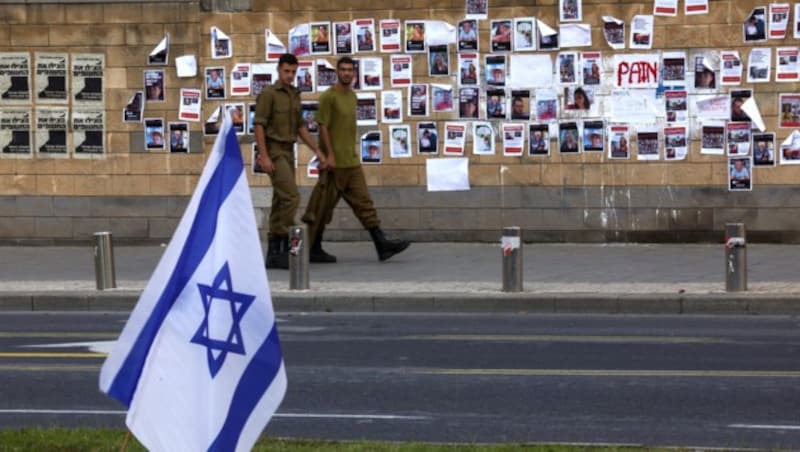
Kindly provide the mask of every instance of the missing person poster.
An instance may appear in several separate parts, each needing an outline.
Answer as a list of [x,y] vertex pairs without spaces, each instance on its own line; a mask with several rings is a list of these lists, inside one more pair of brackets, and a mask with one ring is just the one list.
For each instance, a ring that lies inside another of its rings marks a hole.
[[73,146],[73,155],[77,157],[105,154],[105,124],[104,115],[105,113],[103,109],[73,109],[72,114]]
[[752,161],[749,157],[734,157],[728,159],[729,191],[752,191],[752,181],[753,183]]
[[309,24],[303,23],[290,28],[288,32],[289,46],[289,53],[290,53],[298,57],[308,56],[311,52],[310,39],[310,31]]
[[[313,135],[319,134],[319,124],[317,120],[317,117],[319,109],[319,101],[303,101],[301,104],[301,115],[303,119],[303,122],[309,132]],[[253,108],[253,117],[255,113],[255,104],[250,104]],[[253,133],[251,130],[247,133]]]
[[402,110],[402,91],[398,90],[387,90],[381,92],[381,99],[382,121],[384,123],[402,123],[403,119]]
[[189,124],[186,122],[171,122],[168,124],[169,136],[169,151],[172,153],[190,153],[190,139]]
[[413,84],[409,87],[408,104],[408,109],[407,109],[409,116],[419,116],[424,117],[429,115],[429,88],[427,84]]
[[637,160],[659,160],[660,156],[659,151],[658,130],[654,128],[640,128],[637,132]]
[[145,149],[149,151],[152,150],[165,150],[165,130],[163,118],[144,118],[144,133]]
[[365,164],[381,164],[383,155],[383,145],[380,131],[374,130],[366,133],[361,136],[361,162]]
[[389,127],[390,149],[390,158],[408,158],[412,157],[410,145],[410,125],[393,125]]
[[412,82],[412,57],[408,55],[390,55],[390,76],[391,86],[394,88],[410,86]]
[[666,91],[664,96],[665,102],[666,119],[668,123],[679,122],[686,122],[688,119],[688,93],[684,90],[669,90],[671,91]]
[[34,134],[36,151],[39,157],[68,157],[67,139],[68,125],[68,107],[37,107],[35,111],[36,115],[36,125]]
[[375,26],[374,19],[368,18],[370,19],[356,19],[354,23],[356,35],[356,51],[359,53],[370,53],[376,51],[375,36]]
[[685,160],[687,153],[687,137],[688,129],[686,125],[673,125],[664,128],[665,161]]
[[338,78],[335,67],[326,59],[316,59],[317,79],[317,91],[321,93],[336,85]]
[[257,97],[262,92],[264,88],[270,85],[277,80],[277,64],[272,63],[251,64],[251,87],[250,89],[252,96]]
[[212,56],[213,59],[219,59],[230,58],[233,54],[233,45],[232,41],[228,35],[215,26],[212,26],[210,30],[211,38],[210,44]]
[[459,22],[458,24],[457,47],[458,51],[479,51],[478,26],[477,19],[467,19]]
[[609,155],[609,159],[630,159],[630,149],[629,145],[630,141],[630,127],[627,125],[622,124],[618,125],[611,125],[608,129]]
[[31,101],[30,86],[30,54],[26,52],[16,52],[12,53],[2,52],[0,55],[0,105],[5,104],[29,104]]
[[331,54],[331,36],[330,29],[331,25],[330,22],[312,22],[310,26],[311,54],[317,55],[318,54]]
[[391,19],[385,19],[379,21],[380,39],[380,52],[385,53],[397,52],[401,51],[401,33],[400,35],[401,23],[399,20]]
[[345,22],[334,22],[333,24],[335,48],[335,54],[340,55],[348,55],[353,53],[353,23],[349,21]]
[[68,53],[43,53],[37,52],[35,56],[35,89],[37,102],[42,103],[47,103],[66,104],[68,100],[67,89]]
[[75,104],[101,104],[104,102],[103,89],[103,85],[105,58],[104,54],[74,54],[71,59],[72,69],[72,99]]
[[438,126],[436,122],[417,122],[417,150],[418,154],[435,155],[438,153]]
[[532,123],[528,125],[529,145],[529,155],[548,156],[550,155],[550,142],[549,125],[540,123]]
[[366,90],[383,90],[383,58],[363,58],[360,65],[361,85],[361,89]]
[[405,49],[406,53],[424,53],[426,49],[425,30],[426,26],[425,21],[415,20],[407,20],[405,23]]
[[509,19],[490,20],[490,30],[491,34],[490,36],[491,52],[507,52],[512,50],[512,27],[513,21]]
[[183,121],[190,121],[199,122],[200,120],[202,108],[202,100],[201,89],[182,88],[180,92],[179,119]]
[[431,91],[431,95],[434,113],[454,111],[454,90],[452,85],[446,84],[430,84]]
[[31,133],[32,123],[31,112],[29,108],[25,107],[11,107],[0,109],[0,156],[13,158],[24,157],[32,157],[32,152]]
[[731,122],[726,123],[727,145],[727,151],[729,156],[744,156],[749,155],[751,142],[751,126],[749,122]]
[[144,79],[145,99],[147,103],[161,103],[165,102],[165,75],[164,70],[158,69],[144,70]]
[[480,58],[478,53],[474,52],[462,52],[458,54],[458,83],[462,86],[477,86],[479,81],[478,78],[478,69],[480,65]]
[[604,134],[605,128],[605,124],[603,120],[588,120],[583,122],[583,146],[584,152],[603,152],[604,150],[605,139]]
[[123,122],[141,122],[143,118],[144,106],[144,91],[136,91],[124,108],[122,114]]
[[460,156],[464,154],[466,134],[466,123],[454,122],[445,122],[445,137],[443,155],[453,155]]
[[357,99],[357,126],[373,125],[377,125],[377,101],[375,93],[356,93]]
[[522,156],[524,148],[525,124],[521,123],[503,123],[501,127],[503,146],[503,156]]
[[776,138],[775,133],[756,133],[752,135],[753,149],[753,160],[754,166],[775,166],[776,160],[775,155],[775,146]]
[[231,96],[250,96],[251,80],[251,65],[247,62],[242,64],[236,64],[231,71]]
[[472,121],[473,143],[473,155],[495,155],[495,133],[492,125],[488,122]]
[[721,67],[720,72],[722,86],[733,86],[741,84],[742,80],[742,63],[738,51],[734,50],[720,50]]
[[701,130],[701,154],[708,155],[724,155],[725,151],[725,121],[713,121],[709,120],[703,122]]

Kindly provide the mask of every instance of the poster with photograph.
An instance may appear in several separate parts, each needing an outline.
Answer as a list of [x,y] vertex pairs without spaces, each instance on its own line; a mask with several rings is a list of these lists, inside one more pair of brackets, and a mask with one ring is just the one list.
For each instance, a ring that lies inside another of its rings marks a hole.
[[448,84],[431,84],[430,87],[434,113],[454,111],[455,102],[454,101],[454,90],[452,85]]
[[476,87],[461,87],[459,90],[459,118],[464,119],[479,119],[479,110],[480,90]]
[[708,0],[684,0],[684,15],[690,15],[709,14],[709,5]]
[[201,89],[181,88],[180,93],[180,101],[178,119],[184,121],[190,121],[199,122],[201,117],[202,107]]
[[357,126],[373,125],[377,125],[377,99],[375,93],[356,93],[357,99]]
[[800,52],[797,47],[780,47],[776,49],[777,55],[776,77],[776,81],[781,82],[795,82],[800,81],[800,69],[798,66],[798,55]]
[[[102,104],[104,101],[103,88],[103,83],[105,63],[105,54],[71,54],[71,60],[72,72],[71,76],[72,80],[72,98],[73,104],[87,105]],[[0,68],[0,86],[2,86],[2,71]],[[0,95],[1,99],[5,95]],[[12,90],[13,88],[13,78],[12,81]]]
[[330,22],[313,22],[309,24],[310,26],[311,54],[315,55],[324,54],[331,54],[331,36],[330,29],[331,25]]
[[560,44],[558,31],[542,21],[537,19],[538,48],[543,51],[558,50]]
[[749,123],[752,120],[743,108],[745,102],[752,97],[752,90],[748,89],[743,89],[741,90],[731,90],[730,93],[731,110],[730,119],[732,121],[744,121]]
[[66,104],[68,99],[67,89],[68,53],[48,53],[36,52],[35,57],[35,89],[37,102],[42,103]]
[[297,24],[295,27],[289,29],[288,33],[289,45],[289,52],[299,58],[310,55],[311,54],[310,35],[310,28],[308,23]]
[[742,63],[738,51],[732,50],[720,50],[721,68],[720,72],[721,76],[721,86],[732,86],[741,84],[742,80]]
[[370,53],[376,51],[376,45],[374,36],[375,34],[375,28],[374,19],[368,18],[370,19],[359,19],[355,20],[356,46],[356,51],[359,53]]
[[491,20],[490,32],[491,52],[507,52],[512,50],[512,20],[508,19],[498,19],[494,20]]
[[700,56],[695,57],[694,76],[695,83],[694,85],[696,89],[713,89],[717,88],[716,77],[716,71],[710,60],[707,57]]
[[666,121],[670,123],[679,122],[686,122],[688,119],[688,93],[684,90],[671,90],[669,91],[665,91],[664,96],[665,103]]
[[190,153],[190,139],[189,124],[186,122],[168,122],[169,140],[169,149],[170,153]]
[[503,147],[503,156],[513,156],[518,157],[523,155],[525,131],[526,125],[523,123],[503,123],[501,127]]
[[640,128],[637,132],[637,160],[659,160],[660,157],[659,152],[659,148],[658,131],[654,128]]
[[381,91],[381,100],[382,122],[385,123],[403,123],[402,104],[402,91],[398,90]]
[[558,145],[559,147],[560,153],[580,153],[580,142],[577,122],[560,122],[559,127]]
[[350,85],[351,89],[356,90],[360,90],[362,81],[361,78],[361,58],[352,58],[353,64],[353,78]]
[[390,158],[409,158],[413,155],[411,154],[410,141],[411,137],[409,125],[389,125],[390,151]]
[[147,103],[161,103],[165,102],[165,75],[164,70],[159,69],[157,70],[149,69],[151,70],[144,70],[144,80],[145,98]]
[[564,87],[564,96],[565,108],[566,110],[589,111],[594,103],[594,89],[591,87],[573,87]]
[[783,39],[786,37],[791,7],[789,3],[769,3],[769,16],[768,31],[769,39]]
[[205,69],[205,99],[223,99],[226,97],[225,76],[225,67],[210,67]]
[[490,123],[486,122],[472,121],[472,131],[473,155],[495,155],[495,141],[496,139],[494,129]]
[[212,55],[212,59],[219,59],[230,58],[233,54],[233,43],[229,36],[213,25],[210,30],[211,39],[210,46]]
[[580,84],[579,76],[580,74],[578,70],[578,52],[562,52],[558,54],[558,63],[559,83],[565,85]]
[[347,21],[345,22],[334,22],[333,24],[335,48],[335,54],[340,55],[349,55],[353,53],[353,22]]
[[39,157],[68,157],[68,152],[67,137],[69,124],[67,107],[40,107],[36,107],[36,125],[34,135],[34,146]]
[[277,72],[277,64],[272,63],[251,64],[251,96],[258,97],[262,90],[266,87],[277,81],[278,77]]
[[625,22],[611,16],[603,16],[603,35],[608,45],[613,49],[619,50],[625,48]]
[[536,118],[540,121],[555,121],[558,117],[558,95],[556,91],[551,89],[540,89],[536,91]]
[[134,122],[142,122],[144,109],[144,91],[136,91],[123,109],[122,114],[123,122],[127,123]]
[[581,60],[583,84],[587,86],[599,86],[602,82],[601,74],[602,56],[601,52],[581,52]]
[[800,164],[800,131],[795,130],[781,143],[780,150],[780,165],[789,164]]
[[407,109],[409,116],[425,117],[429,115],[428,107],[429,103],[428,97],[429,99],[428,84],[413,84],[409,87],[408,94],[408,107]]
[[244,103],[229,103],[224,105],[223,111],[225,115],[230,115],[232,122],[232,126],[237,135],[245,135],[246,123],[245,107]]
[[317,117],[319,109],[319,101],[301,101],[301,114],[303,122],[310,134],[315,135],[319,135],[319,124],[317,120]]
[[536,28],[536,17],[520,17],[514,19],[514,34],[513,45],[514,51],[532,51],[536,50],[537,37]]
[[582,0],[559,0],[559,16],[560,22],[577,22],[582,20]]
[[361,159],[361,163],[366,164],[381,164],[383,155],[383,145],[380,130],[374,130],[366,133],[361,136],[360,151]]
[[296,75],[295,78],[295,85],[301,93],[311,93],[315,92],[316,78],[315,62],[308,60],[302,60],[298,62]]
[[749,122],[731,122],[726,123],[727,145],[727,152],[729,156],[744,156],[749,155],[750,151],[751,137],[751,130]]
[[486,94],[486,113],[485,117],[488,119],[506,119],[506,94],[505,89],[499,88],[501,89],[487,89]]
[[635,15],[631,23],[631,35],[630,37],[629,48],[634,49],[651,49],[653,42],[653,31],[654,21],[652,15]]
[[679,84],[685,84],[687,67],[687,62],[686,52],[682,51],[674,51],[672,52],[663,52],[662,55],[663,80],[666,85]]
[[425,28],[426,26],[425,21],[419,20],[407,20],[405,23],[405,53],[422,53],[426,51]]
[[530,90],[511,90],[510,107],[510,118],[513,120],[522,120],[526,121],[531,119],[530,112]]
[[540,123],[532,123],[528,125],[529,147],[529,155],[548,156],[550,155],[550,144],[549,125]]
[[[80,108],[82,109],[72,109],[73,153],[74,157],[82,157],[94,155],[102,155],[106,153],[105,142],[105,111],[101,109]],[[162,131],[162,140],[163,138],[163,129]]]
[[724,155],[725,151],[725,121],[704,121],[702,125],[701,134],[701,154],[708,155]]
[[608,135],[609,159],[630,159],[630,149],[629,145],[630,141],[630,129],[628,125],[612,125],[608,127]]
[[328,90],[330,87],[335,86],[338,81],[338,77],[334,65],[326,59],[316,59],[317,81],[317,91],[321,93]]
[[776,138],[775,133],[769,132],[771,133],[755,133],[752,135],[753,157],[753,162],[754,166],[765,166],[770,167],[775,166],[776,161],[775,154],[775,150]]
[[793,29],[794,31],[793,35],[794,39],[800,39],[800,3],[795,3],[794,8],[794,12]]
[[413,66],[412,57],[408,55],[390,55],[390,75],[391,85],[393,88],[410,86],[412,82]]
[[32,119],[30,107],[7,107],[0,110],[0,157],[9,158],[24,158],[31,157],[33,148],[31,139],[32,127]]
[[681,125],[675,124],[664,128],[664,138],[665,160],[670,161],[684,160],[686,158],[688,149],[687,145],[688,141],[687,135],[688,129],[686,125]]
[[203,131],[204,136],[214,136],[218,135],[222,122],[222,106],[218,106],[218,107],[211,111],[209,117],[205,120],[204,124]]
[[455,122],[445,122],[445,134],[443,155],[459,156],[464,155],[467,123]]
[[428,48],[428,58],[429,76],[450,76],[450,65],[448,47],[447,45],[430,45]]
[[772,49],[767,47],[768,48],[752,48],[749,55],[748,64],[748,72],[747,83],[764,83],[770,81],[771,67],[771,61]]
[[148,56],[148,65],[167,65],[169,60],[169,48],[170,36],[167,32],[164,37],[157,46],[152,49]]
[[505,86],[506,82],[506,55],[485,55],[485,68],[486,84],[490,86],[499,87]]
[[379,21],[380,39],[380,51],[384,53],[401,52],[401,35],[400,31],[401,27],[401,21],[394,19],[384,19]]
[[438,126],[436,122],[417,122],[417,154],[434,155],[438,154]]
[[465,0],[465,11],[466,9],[465,17],[469,19],[487,19],[488,15],[488,0]]
[[457,51],[479,51],[478,27],[477,20],[473,19],[468,19],[458,22]]
[[766,32],[766,7],[755,7],[752,11],[743,24],[743,33],[745,42],[761,42],[766,41],[767,37]]
[[366,90],[383,90],[383,58],[377,57],[378,58],[371,57],[369,58],[362,58],[360,61],[361,89]]
[[728,185],[729,191],[751,191],[753,182],[752,165],[752,160],[748,157],[734,157],[728,159],[729,184]]
[[780,117],[779,124],[780,128],[796,128],[800,127],[800,94],[779,94]]
[[253,142],[251,145],[251,153],[252,157],[251,162],[251,173],[254,175],[261,175],[265,176],[268,174],[258,165],[258,153],[257,142]]
[[605,125],[603,120],[588,120],[583,122],[583,148],[584,152],[604,152],[605,136],[604,138]]
[[236,64],[231,71],[231,96],[250,96],[251,78],[251,65],[247,62],[242,64]]
[[277,62],[282,54],[287,53],[287,48],[277,36],[269,29],[265,29],[264,39],[265,47],[265,61],[270,62]]
[[673,17],[677,16],[678,6],[678,0],[654,0],[654,4],[653,13],[654,16],[664,16]]
[[478,53],[468,52],[463,52],[458,54],[458,82],[460,86],[474,86],[478,85],[478,68],[480,64],[479,55]]
[[[255,126],[254,122],[256,110],[256,103],[247,103],[246,135],[254,135],[255,131]],[[306,120],[305,115],[303,117],[304,124]],[[301,114],[305,113],[304,112],[301,106]]]

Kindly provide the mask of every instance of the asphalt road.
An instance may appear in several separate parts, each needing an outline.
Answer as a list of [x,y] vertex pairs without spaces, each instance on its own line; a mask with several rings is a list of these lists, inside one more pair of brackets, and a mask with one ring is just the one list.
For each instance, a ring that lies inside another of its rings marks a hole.
[[[790,317],[674,316],[395,314],[281,314],[279,323],[289,381],[289,393],[266,433],[282,437],[472,442],[574,442],[706,447],[800,448],[800,320]],[[90,342],[114,340],[127,314],[77,313],[0,313],[0,428],[40,425],[123,427],[123,411],[118,404],[97,391],[97,374],[104,355],[90,351]]]

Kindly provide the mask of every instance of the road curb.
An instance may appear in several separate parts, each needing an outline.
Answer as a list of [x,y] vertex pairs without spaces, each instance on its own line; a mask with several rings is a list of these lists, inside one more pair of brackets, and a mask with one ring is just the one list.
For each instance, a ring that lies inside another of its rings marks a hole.
[[[273,301],[277,312],[429,312],[490,313],[593,313],[616,314],[728,314],[775,315],[800,314],[800,294],[726,293],[694,294],[532,293],[420,293],[416,294],[358,293],[323,293],[308,291],[287,292],[273,292]],[[0,292],[0,311],[130,311],[139,297],[139,291],[111,290],[107,291],[65,292]]]

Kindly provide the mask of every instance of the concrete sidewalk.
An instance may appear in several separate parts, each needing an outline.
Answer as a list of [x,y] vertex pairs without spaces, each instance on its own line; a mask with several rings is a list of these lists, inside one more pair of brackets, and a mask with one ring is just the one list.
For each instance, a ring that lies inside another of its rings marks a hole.
[[[327,244],[326,249],[340,258],[337,264],[313,264],[311,268],[311,289],[307,291],[289,291],[287,270],[272,270],[268,272],[276,309],[280,311],[387,311],[686,313],[706,312],[715,313],[786,314],[800,313],[800,282],[797,277],[798,245],[752,245],[748,246],[749,292],[729,295],[724,288],[724,250],[722,245],[580,244],[525,244],[524,249],[524,293],[501,293],[501,252],[498,244],[416,243],[407,251],[379,264],[371,242],[340,242]],[[95,291],[92,247],[13,247],[0,247],[0,310],[130,310],[165,249],[157,246],[115,247],[115,255],[118,290]]]

